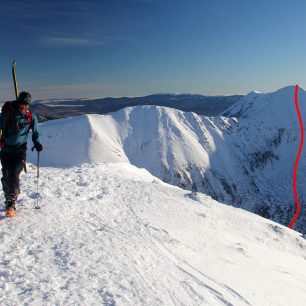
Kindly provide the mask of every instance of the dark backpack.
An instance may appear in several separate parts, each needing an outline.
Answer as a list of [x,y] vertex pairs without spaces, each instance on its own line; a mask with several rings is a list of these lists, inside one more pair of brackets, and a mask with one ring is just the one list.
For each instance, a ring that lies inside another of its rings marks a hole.
[[[7,120],[6,125],[4,128],[4,130],[9,127],[13,127],[12,126],[14,122],[13,117],[14,119],[13,103],[16,101],[6,101],[2,107],[1,112],[7,114]],[[28,123],[30,129],[32,122],[32,115],[31,111],[28,111],[26,114]],[[18,129],[18,124],[16,121],[16,129]]]

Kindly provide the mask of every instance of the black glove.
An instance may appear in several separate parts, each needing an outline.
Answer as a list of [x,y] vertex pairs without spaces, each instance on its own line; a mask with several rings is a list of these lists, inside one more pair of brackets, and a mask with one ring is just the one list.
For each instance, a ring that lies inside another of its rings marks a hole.
[[35,148],[37,152],[41,152],[43,149],[42,143],[41,145],[39,142],[35,142],[34,147],[32,149],[33,152],[34,148]]

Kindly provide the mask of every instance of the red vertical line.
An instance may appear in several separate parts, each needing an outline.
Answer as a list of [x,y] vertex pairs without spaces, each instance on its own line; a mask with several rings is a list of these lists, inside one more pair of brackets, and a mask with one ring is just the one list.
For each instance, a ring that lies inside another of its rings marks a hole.
[[298,89],[299,89],[298,85],[296,85],[295,90],[295,96],[294,101],[295,99],[295,105],[300,125],[300,133],[301,135],[299,147],[294,166],[293,181],[293,188],[296,205],[296,212],[294,217],[290,225],[291,230],[292,229],[299,215],[300,210],[299,199],[297,189],[297,173],[298,165],[303,146],[304,140],[304,130],[302,118],[299,107],[298,102]]

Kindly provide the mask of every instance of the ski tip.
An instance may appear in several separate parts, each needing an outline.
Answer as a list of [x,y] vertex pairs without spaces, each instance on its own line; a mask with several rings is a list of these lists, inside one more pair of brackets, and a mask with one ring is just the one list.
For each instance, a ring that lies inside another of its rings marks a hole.
[[16,64],[16,60],[14,58],[12,65],[15,66]]

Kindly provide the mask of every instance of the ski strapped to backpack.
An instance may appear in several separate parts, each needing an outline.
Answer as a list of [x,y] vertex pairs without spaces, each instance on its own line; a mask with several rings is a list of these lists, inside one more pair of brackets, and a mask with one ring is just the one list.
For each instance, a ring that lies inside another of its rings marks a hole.
[[12,66],[12,73],[14,85],[15,93],[16,100],[18,98],[19,94],[17,79],[16,74],[16,60],[14,60]]

